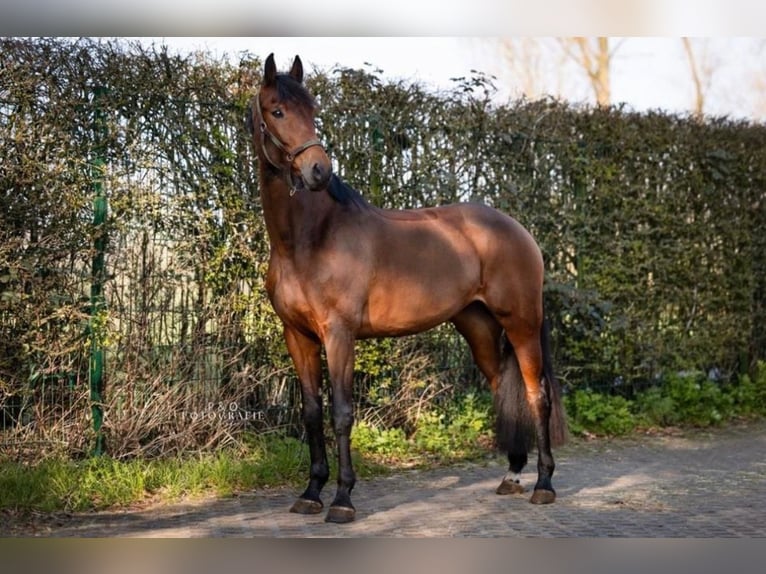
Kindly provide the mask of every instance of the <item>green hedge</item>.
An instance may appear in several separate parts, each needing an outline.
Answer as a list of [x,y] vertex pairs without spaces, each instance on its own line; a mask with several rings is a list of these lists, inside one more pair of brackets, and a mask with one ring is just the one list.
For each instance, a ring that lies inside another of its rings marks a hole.
[[[3,39],[0,87],[0,385],[5,427],[40,415],[40,404],[63,418],[87,385],[89,284],[95,234],[107,232],[107,313],[98,324],[107,348],[107,396],[150,394],[157,380],[190,382],[199,403],[228,399],[231,388],[246,388],[249,404],[268,409],[275,425],[293,421],[295,394],[279,327],[262,290],[267,248],[252,151],[242,126],[247,102],[259,83],[261,58],[245,54],[237,66],[207,55],[177,56],[163,48],[116,42]],[[766,204],[766,126],[723,118],[696,119],[657,112],[638,113],[622,108],[576,107],[556,100],[518,101],[494,105],[492,79],[482,75],[456,80],[453,90],[435,94],[420,85],[383,79],[379,70],[339,68],[313,75],[307,82],[319,101],[319,131],[341,175],[377,205],[399,208],[469,200],[484,201],[514,215],[536,235],[547,260],[546,307],[553,324],[557,368],[567,390],[594,388],[630,395],[679,370],[715,370],[726,380],[751,370],[766,354]],[[416,338],[416,347],[429,354],[432,370],[453,381],[473,381],[477,375],[464,346],[450,329],[441,329]],[[389,357],[406,357],[411,341],[364,346],[360,354],[360,392],[390,384],[406,368]],[[100,149],[105,157],[110,216],[105,230],[92,228],[92,163]],[[93,125],[96,109],[106,117],[107,133],[98,137]],[[100,85],[107,90],[96,102],[93,94]]]

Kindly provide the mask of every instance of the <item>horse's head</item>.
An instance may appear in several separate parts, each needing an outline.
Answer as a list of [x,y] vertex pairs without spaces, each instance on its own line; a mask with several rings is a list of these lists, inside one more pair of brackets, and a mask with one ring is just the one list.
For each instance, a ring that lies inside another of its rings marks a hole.
[[304,187],[315,191],[325,188],[332,173],[331,163],[316,134],[314,121],[315,107],[314,99],[303,84],[303,67],[300,59],[297,55],[288,74],[277,73],[273,53],[266,60],[262,84],[258,93],[253,99],[248,115],[248,126],[253,136],[253,144],[262,151],[262,156],[272,167],[281,172],[289,179],[292,191]]

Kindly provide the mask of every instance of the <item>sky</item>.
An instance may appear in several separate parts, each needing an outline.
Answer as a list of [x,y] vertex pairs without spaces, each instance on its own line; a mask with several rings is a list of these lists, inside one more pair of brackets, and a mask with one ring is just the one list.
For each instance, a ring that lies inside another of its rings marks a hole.
[[[130,38],[148,44],[166,45],[172,50],[184,53],[202,50],[216,57],[228,57],[237,62],[242,51],[264,58],[273,51],[280,69],[288,68],[295,54],[300,55],[307,70],[329,70],[336,66],[380,69],[384,78],[416,82],[436,90],[447,90],[455,85],[452,78],[469,76],[474,69],[497,77],[497,100],[501,102],[521,96],[509,74],[496,38],[451,36],[447,37],[418,37],[150,37]],[[612,66],[612,103],[626,103],[629,109],[640,111],[659,109],[674,113],[690,112],[693,96],[691,76],[679,37],[629,37],[610,39],[610,45],[617,46]],[[708,61],[716,65],[706,107],[708,114],[764,120],[750,112],[754,105],[750,100],[756,98],[748,69],[759,68],[766,77],[766,55],[763,39],[717,37],[707,39]],[[572,102],[588,101],[591,97],[590,87],[574,72],[570,72],[568,93]]]

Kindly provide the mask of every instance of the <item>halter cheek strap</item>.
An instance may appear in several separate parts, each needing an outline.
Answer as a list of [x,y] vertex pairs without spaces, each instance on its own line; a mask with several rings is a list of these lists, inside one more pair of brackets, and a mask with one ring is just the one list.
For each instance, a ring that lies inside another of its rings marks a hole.
[[[290,197],[298,190],[292,182],[291,173],[291,168],[292,164],[299,154],[311,147],[316,146],[322,147],[321,141],[317,138],[313,138],[291,150],[268,129],[262,111],[260,101],[260,92],[255,97],[256,113],[261,135],[261,145],[265,158],[271,165],[279,170],[284,172],[286,181],[290,190]],[[284,153],[287,165],[281,165],[272,159],[267,150],[266,141],[267,136],[274,146]]]

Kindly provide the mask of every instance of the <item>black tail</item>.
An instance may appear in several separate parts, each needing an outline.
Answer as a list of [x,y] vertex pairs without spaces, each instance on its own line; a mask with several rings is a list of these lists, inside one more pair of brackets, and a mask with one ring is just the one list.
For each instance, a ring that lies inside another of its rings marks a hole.
[[535,443],[534,418],[526,398],[526,391],[519,364],[514,349],[503,332],[501,372],[497,390],[494,396],[494,404],[496,420],[495,433],[497,446],[500,450],[515,454],[527,453]]
[[[526,390],[514,349],[503,333],[501,374],[497,390],[494,397],[494,403],[496,419],[496,442],[499,449],[516,454],[529,452],[535,442],[534,416],[526,398]],[[550,400],[551,408],[549,427],[551,446],[556,447],[565,443],[567,436],[567,427],[565,414],[561,398],[560,386],[553,373],[549,336],[549,323],[544,321],[541,331],[541,343],[543,355],[543,370],[542,377],[544,389]]]

